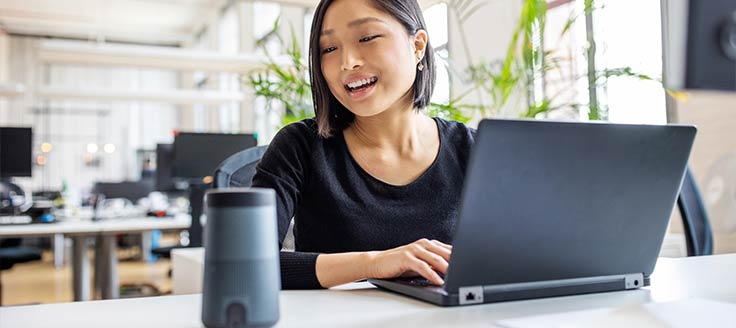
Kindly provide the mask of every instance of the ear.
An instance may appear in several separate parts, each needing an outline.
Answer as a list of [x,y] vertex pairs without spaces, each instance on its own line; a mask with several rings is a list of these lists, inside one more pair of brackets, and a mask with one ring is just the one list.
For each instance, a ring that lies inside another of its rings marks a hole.
[[424,56],[428,41],[428,35],[426,31],[420,28],[415,34],[413,38],[414,50],[416,61],[419,62]]

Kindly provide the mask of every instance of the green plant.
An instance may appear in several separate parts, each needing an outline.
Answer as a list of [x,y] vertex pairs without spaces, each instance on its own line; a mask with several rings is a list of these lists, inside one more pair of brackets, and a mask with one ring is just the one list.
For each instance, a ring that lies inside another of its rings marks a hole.
[[472,117],[472,113],[475,111],[482,110],[482,106],[462,103],[463,96],[453,98],[448,101],[448,103],[443,103],[431,102],[427,109],[427,114],[432,117],[439,117],[450,120],[453,120],[465,123],[469,122]]
[[[246,78],[246,83],[253,88],[256,96],[265,98],[267,102],[267,109],[271,110],[274,102],[283,103],[284,109],[282,117],[282,126],[314,116],[311,86],[309,79],[309,68],[306,59],[296,38],[292,27],[291,39],[287,44],[278,33],[280,18],[274,22],[272,30],[256,42],[257,47],[263,50],[266,57],[263,67],[251,71]],[[266,45],[271,39],[277,39],[287,56],[277,58],[270,54]]]
[[[586,19],[588,46],[585,50],[585,56],[588,66],[587,72],[583,75],[571,77],[571,83],[586,78],[588,87],[589,102],[585,104],[578,103],[575,99],[560,99],[564,89],[550,95],[548,76],[561,70],[562,65],[570,60],[559,54],[559,49],[548,50],[544,48],[544,39],[548,6],[547,0],[524,0],[519,19],[507,48],[506,55],[503,59],[497,61],[472,63],[467,69],[470,85],[469,89],[451,100],[446,106],[465,106],[462,98],[473,92],[481,92],[480,103],[466,108],[478,108],[482,116],[498,115],[499,111],[516,95],[524,95],[526,106],[518,115],[525,118],[536,118],[562,108],[587,109],[587,117],[592,120],[606,119],[606,107],[599,102],[598,92],[606,86],[609,77],[629,77],[644,80],[662,81],[634,71],[631,67],[595,69],[596,45],[592,36],[592,12],[597,9],[594,0],[584,0],[584,10],[569,17],[560,33],[560,38],[569,33],[574,23],[581,17]],[[463,44],[467,54],[469,51],[462,26],[475,11],[488,1],[464,0],[449,0],[445,1],[459,23]]]

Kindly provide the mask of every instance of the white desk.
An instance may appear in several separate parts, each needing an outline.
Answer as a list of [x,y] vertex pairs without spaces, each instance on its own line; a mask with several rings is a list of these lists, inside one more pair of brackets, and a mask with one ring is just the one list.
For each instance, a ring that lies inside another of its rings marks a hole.
[[[652,279],[652,286],[638,290],[562,297],[449,308],[443,308],[379,290],[366,283],[356,283],[329,290],[297,291],[281,291],[281,318],[277,327],[380,327],[397,326],[420,327],[489,327],[499,320],[606,307],[615,307],[652,302],[662,302],[697,297],[736,304],[736,254],[694,258],[660,259]],[[0,308],[0,328],[31,327],[200,327],[201,294],[130,299],[12,307]]]
[[88,255],[86,251],[88,237],[97,236],[97,240],[95,268],[96,272],[95,287],[100,290],[102,299],[118,298],[117,255],[116,251],[115,234],[122,233],[142,232],[156,230],[186,229],[191,225],[191,220],[186,214],[173,218],[155,218],[149,217],[103,220],[99,221],[83,220],[68,220],[47,224],[36,224],[0,226],[0,237],[20,237],[43,236],[62,234],[71,236],[73,243],[72,261],[74,301],[85,301],[90,299],[90,272]]
[[[172,291],[174,295],[200,293],[202,288],[203,271],[204,261],[204,248],[200,247],[196,248],[185,248],[172,250],[171,256],[172,266],[172,278],[173,282]],[[680,233],[668,233],[665,237],[662,248],[660,251],[660,257],[682,257],[686,255],[686,249],[684,235]]]

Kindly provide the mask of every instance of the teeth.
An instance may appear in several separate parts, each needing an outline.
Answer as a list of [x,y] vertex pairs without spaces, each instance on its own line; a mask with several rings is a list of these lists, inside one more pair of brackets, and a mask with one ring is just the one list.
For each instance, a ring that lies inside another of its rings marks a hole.
[[352,82],[347,84],[347,85],[350,89],[354,89],[373,82],[377,81],[377,78],[373,77],[373,78],[364,79]]

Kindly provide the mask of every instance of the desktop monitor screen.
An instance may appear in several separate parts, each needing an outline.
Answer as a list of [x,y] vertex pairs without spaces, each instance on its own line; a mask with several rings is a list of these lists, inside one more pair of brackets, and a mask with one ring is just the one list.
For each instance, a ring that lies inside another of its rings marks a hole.
[[173,171],[175,177],[182,178],[200,179],[207,176],[212,176],[219,164],[232,155],[240,151],[257,146],[257,141],[255,135],[249,134],[223,134],[201,133],[179,133],[175,138],[173,148],[174,152]]
[[32,128],[20,128],[2,127],[0,130],[0,177],[32,177]]
[[173,158],[173,144],[157,144],[156,151],[156,163],[155,186],[155,190],[165,192],[177,190],[173,177],[173,170],[172,166]]
[[135,202],[140,199],[148,196],[154,190],[152,181],[148,180],[142,180],[140,181],[106,182],[97,182],[94,187],[94,192],[97,193],[102,194],[107,198],[123,198],[128,199],[133,202]]

